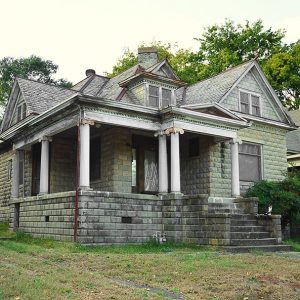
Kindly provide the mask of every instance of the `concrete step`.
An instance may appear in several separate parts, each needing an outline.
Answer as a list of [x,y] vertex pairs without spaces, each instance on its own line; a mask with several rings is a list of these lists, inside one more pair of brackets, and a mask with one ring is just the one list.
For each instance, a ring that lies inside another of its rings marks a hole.
[[208,211],[210,213],[222,213],[235,214],[239,214],[243,213],[243,211],[238,209],[229,209],[225,208],[219,209],[209,208]]
[[230,235],[231,239],[263,239],[270,238],[270,233],[268,232],[231,232]]
[[245,220],[237,219],[239,220],[233,219],[231,219],[231,226],[255,226],[257,225],[257,221],[253,219]]
[[287,251],[291,251],[291,246],[285,245],[262,245],[258,246],[229,246],[222,248],[225,250],[229,252],[238,253],[256,252],[273,252],[282,251],[286,252]]
[[231,245],[234,246],[262,246],[273,245],[277,245],[277,239],[275,238],[265,238],[263,239],[231,239]]
[[249,225],[251,226],[246,225],[248,226],[231,226],[230,228],[231,232],[263,232],[265,231],[264,226],[255,226]]

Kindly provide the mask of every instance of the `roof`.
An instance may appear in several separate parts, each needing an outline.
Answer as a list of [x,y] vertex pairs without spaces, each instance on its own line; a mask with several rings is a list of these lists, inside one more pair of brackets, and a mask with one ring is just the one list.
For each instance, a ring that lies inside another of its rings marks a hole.
[[[185,92],[185,96],[182,100],[183,104],[209,103],[214,103],[219,102],[222,98],[231,88],[238,79],[243,75],[253,62],[252,60],[227,70],[214,76],[196,83],[192,85],[186,87]],[[182,90],[178,92],[182,94]]]
[[21,91],[25,101],[26,101],[27,107],[30,113],[35,113],[39,114],[47,110],[60,103],[66,99],[76,94],[78,92],[62,87],[56,86],[35,81],[18,77],[17,76],[16,80],[19,85]]
[[297,126],[300,126],[300,109],[292,111],[288,111],[288,114],[292,119]]

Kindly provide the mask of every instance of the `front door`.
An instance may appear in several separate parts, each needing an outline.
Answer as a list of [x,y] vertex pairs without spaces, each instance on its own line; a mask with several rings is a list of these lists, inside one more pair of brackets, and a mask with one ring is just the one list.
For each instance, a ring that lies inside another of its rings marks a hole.
[[132,192],[137,193],[158,193],[158,162],[157,139],[150,137],[138,136],[134,136],[133,139],[132,162]]

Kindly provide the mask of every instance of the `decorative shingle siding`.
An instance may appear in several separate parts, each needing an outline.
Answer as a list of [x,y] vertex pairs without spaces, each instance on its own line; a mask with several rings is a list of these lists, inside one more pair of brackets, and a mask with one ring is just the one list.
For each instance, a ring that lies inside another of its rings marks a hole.
[[130,90],[132,91],[132,92],[138,100],[140,102],[137,104],[145,105],[145,85],[143,84],[136,86]]
[[9,149],[2,150],[0,153],[0,222],[8,222],[9,218],[9,206],[8,208],[9,201],[11,194],[11,180],[8,179],[8,167],[9,161],[12,157],[12,148],[7,148]]
[[275,108],[270,104],[271,99],[270,101],[266,96],[266,95],[260,87],[256,80],[251,72],[249,72],[239,83],[231,92],[228,96],[222,103],[225,107],[231,110],[238,111],[239,109],[239,89],[241,89],[259,94],[260,94],[261,98],[261,105],[262,117],[265,118],[280,121],[280,120],[276,113]]

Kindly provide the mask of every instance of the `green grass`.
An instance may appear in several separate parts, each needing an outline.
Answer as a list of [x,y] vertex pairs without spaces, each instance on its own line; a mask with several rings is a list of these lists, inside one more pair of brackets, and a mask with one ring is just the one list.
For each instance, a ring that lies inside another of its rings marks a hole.
[[7,223],[0,223],[0,238],[10,238],[15,236],[14,232],[10,231],[9,228],[9,224]]
[[[9,299],[31,300],[44,299],[96,299],[133,300],[146,299],[153,300],[168,299],[165,293],[171,293],[185,299],[207,300],[212,299],[285,299],[299,299],[300,285],[300,260],[296,258],[261,253],[236,255],[214,251],[209,248],[193,245],[168,243],[161,245],[151,242],[140,245],[132,245],[97,247],[86,247],[68,242],[60,242],[49,239],[34,238],[21,232],[16,232],[10,240],[0,240],[0,300]],[[7,234],[7,225],[1,225],[1,234]]]
[[300,237],[296,237],[298,238],[292,238],[286,241],[285,240],[285,244],[286,244],[291,246],[293,251],[295,251],[300,252]]

